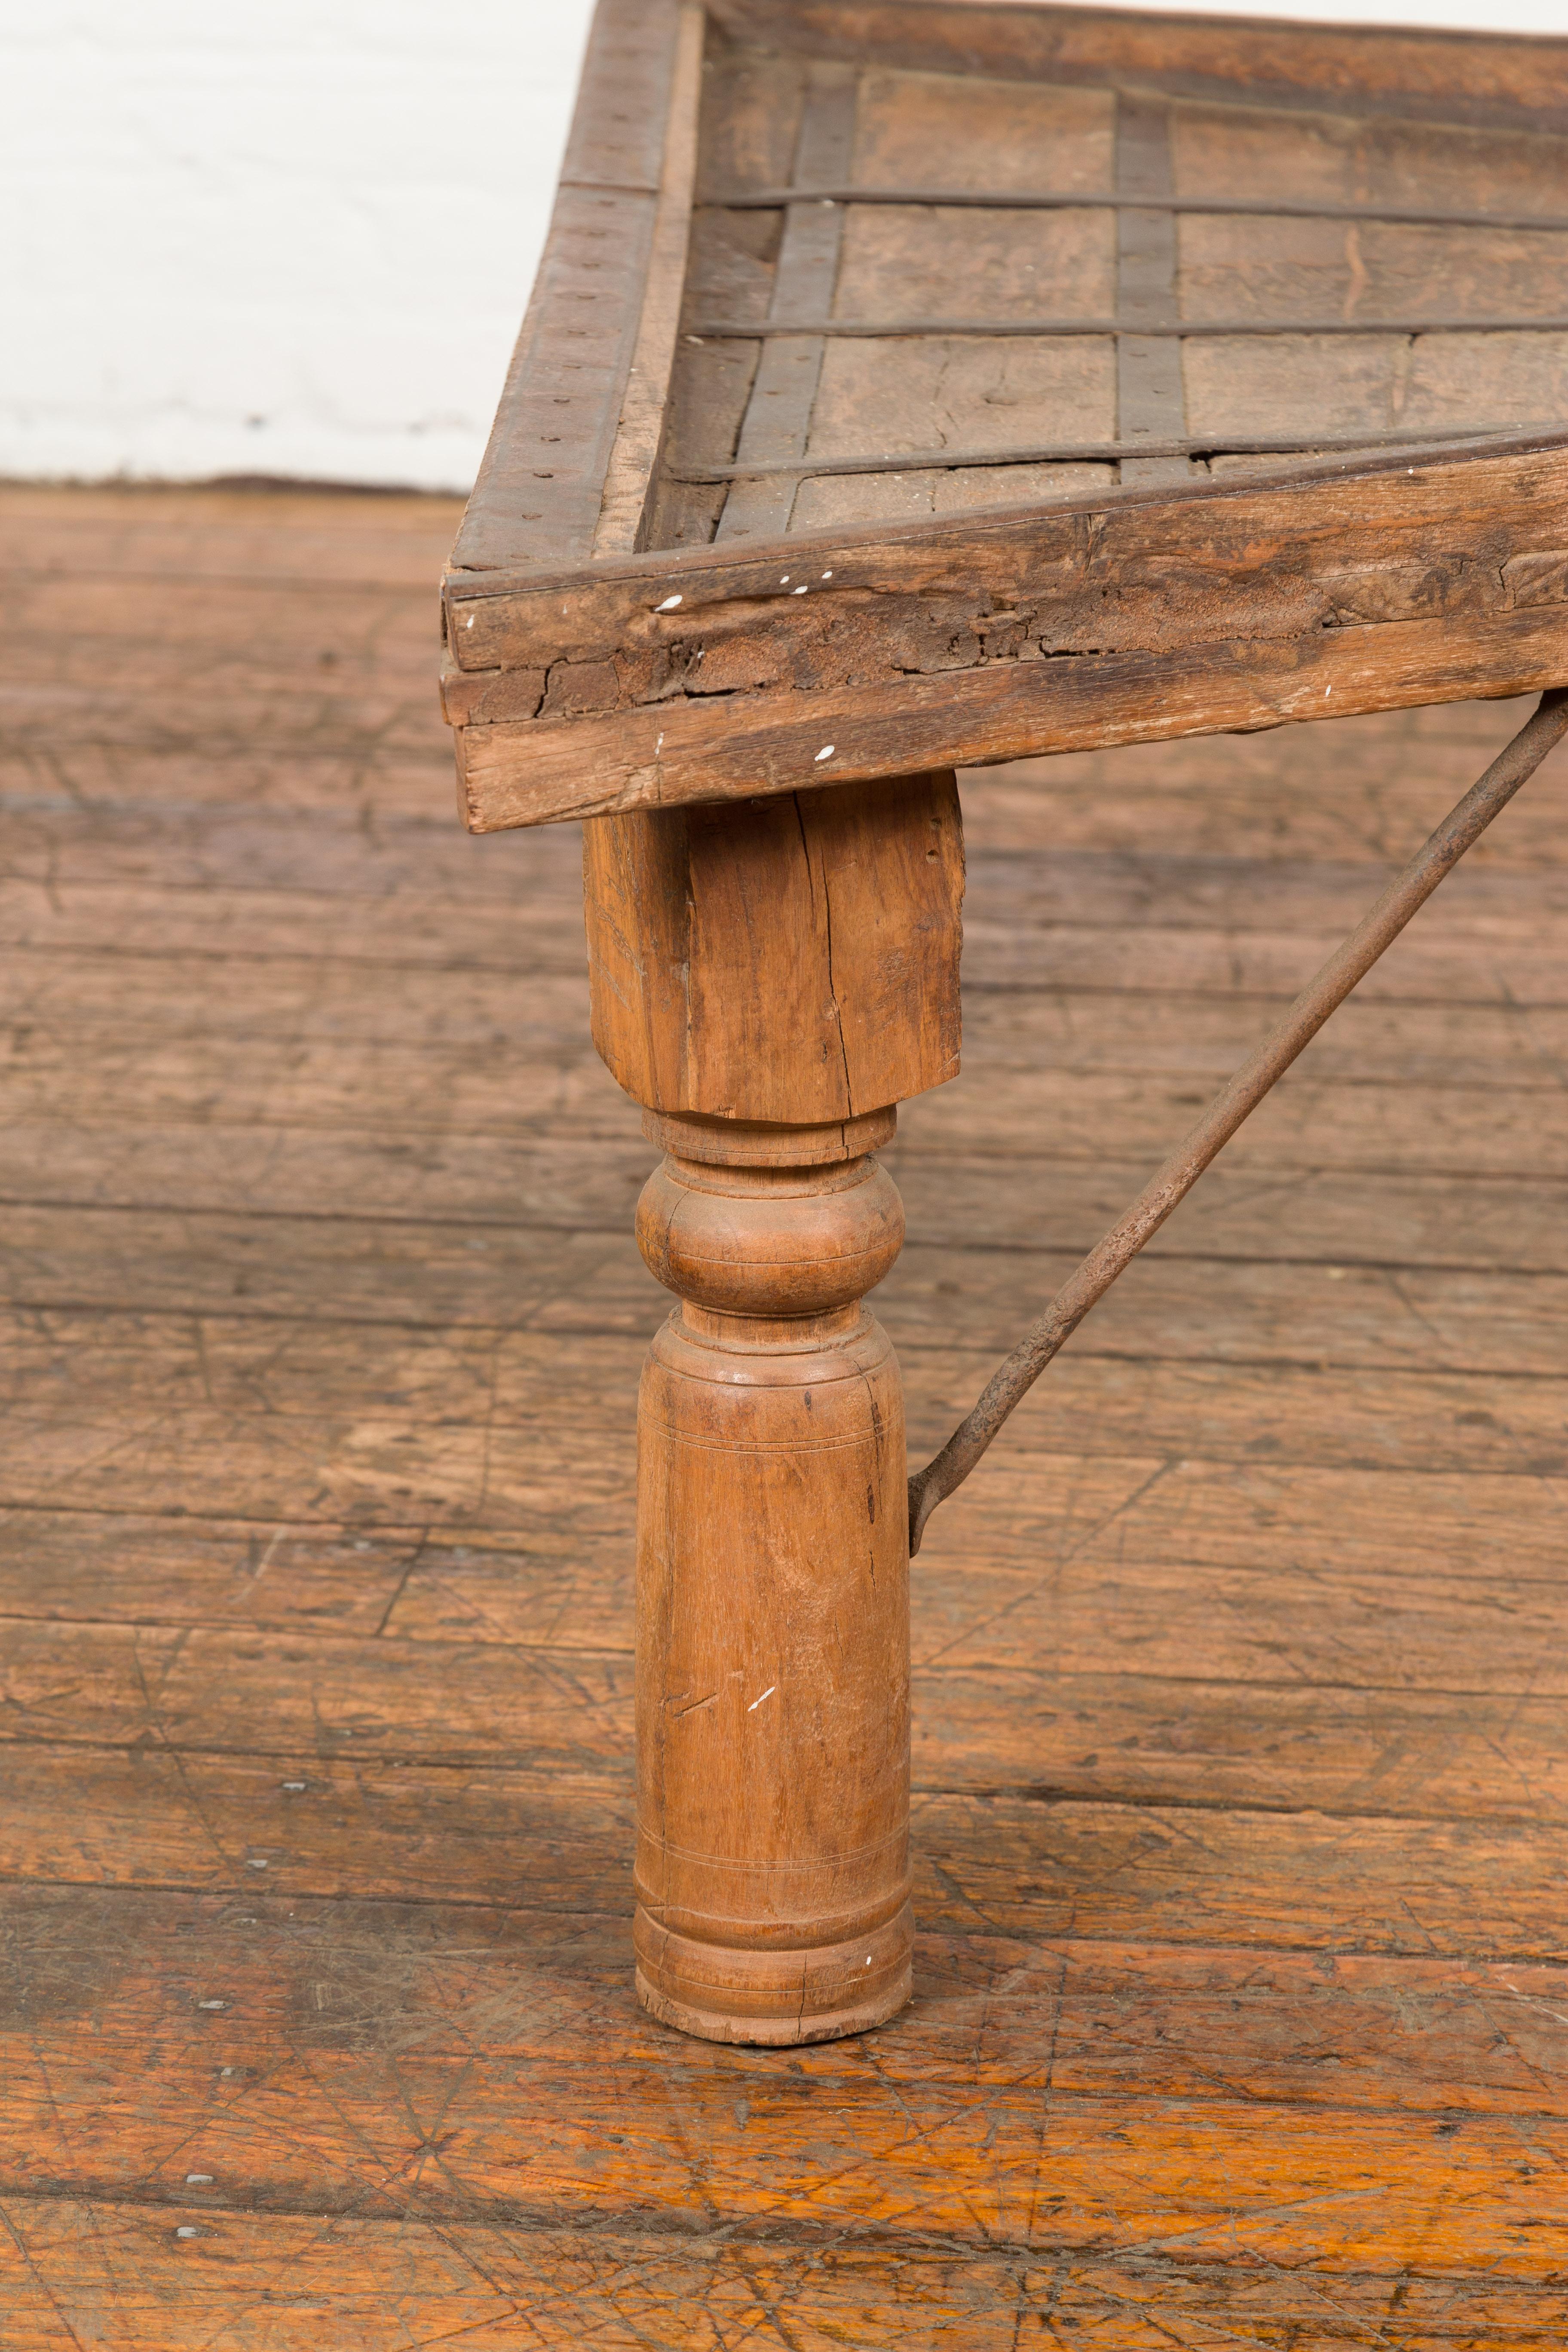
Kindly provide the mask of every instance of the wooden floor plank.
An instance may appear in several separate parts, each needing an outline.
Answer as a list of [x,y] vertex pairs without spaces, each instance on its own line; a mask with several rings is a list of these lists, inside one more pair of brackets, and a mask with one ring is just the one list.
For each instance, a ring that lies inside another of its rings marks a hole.
[[[331,1234],[284,1234],[264,1226],[208,1238],[205,1263],[187,1249],[142,1274],[146,1305],[93,1303],[89,1268],[44,1265],[40,1280],[20,1219],[6,1254],[19,1301],[0,1310],[0,1391],[20,1395],[54,1384],[83,1404],[121,1394],[128,1359],[142,1366],[147,1399],[195,1398],[274,1412],[318,1411],[347,1349],[363,1346],[363,1323],[384,1326],[373,1345],[384,1369],[366,1402],[409,1406],[421,1399],[458,1422],[471,1416],[476,1387],[490,1412],[514,1359],[533,1353],[524,1334],[567,1330],[650,1339],[672,1306],[621,1233],[513,1229],[491,1244],[471,1236],[456,1249],[437,1235],[412,1315],[382,1275],[399,1267],[374,1228],[348,1237]],[[1557,1380],[1568,1375],[1568,1275],[1186,1260],[1169,1253],[1133,1268],[1080,1346],[1078,1356],[1181,1360]],[[914,1242],[877,1298],[877,1309],[899,1349],[1006,1350],[1017,1334],[1021,1300],[1046,1303],[1073,1271],[1075,1253],[972,1251]],[[364,1311],[332,1317],[310,1278],[333,1257],[357,1254]],[[418,1235],[402,1235],[404,1262],[427,1263]],[[447,1320],[432,1312],[437,1281],[458,1313]]]
[[[917,1790],[1025,1790],[1035,1799],[1321,1810],[1342,1817],[1568,1823],[1568,1769],[1560,1753],[1568,1648],[1561,1624],[1531,1627],[1458,1685],[1428,1678],[1465,1673],[1451,1652],[1392,1691],[1380,1683],[1373,1644],[1345,1671],[1332,1651],[1300,1662],[1324,1678],[1290,1677],[1258,1631],[1239,1658],[1216,1658],[1206,1640],[1131,1671],[1111,1644],[1079,1643],[1075,1666],[1014,1664],[1020,1643],[1037,1650],[1038,1608],[999,1612],[970,1643],[947,1644],[916,1671],[912,1771]],[[626,1623],[616,1646],[354,1639],[321,1632],[108,1625],[0,1620],[0,1667],[6,1695],[0,1745],[64,1743],[206,1757],[237,1754],[574,1772],[631,1756],[632,1677]],[[1225,1664],[1252,1668],[1250,1679],[1223,1678]]]
[[[626,1922],[606,1916],[381,1901],[344,1903],[147,1891],[130,1901],[110,1888],[53,1886],[12,1895],[4,1946],[5,2032],[11,2062],[0,2091],[36,2096],[39,2064],[110,2074],[129,2049],[157,2051],[163,2078],[124,2084],[125,2111],[175,2146],[198,2094],[239,2108],[278,2071],[320,2055],[351,2061],[360,2082],[395,2104],[395,2068],[405,2053],[468,2063],[489,2088],[533,2064],[589,2071],[596,2051],[635,2062],[652,2104],[656,2065],[697,2088],[783,2082],[895,2092],[900,2084],[1047,2091],[1115,2103],[1140,2090],[1195,2104],[1255,2099],[1337,2110],[1563,2116],[1568,2102],[1559,2020],[1562,1965],[1361,1955],[1057,1938],[1036,1942],[959,1932],[917,1937],[917,1996],[899,2035],[789,2053],[669,2042],[628,1997],[624,1970]],[[98,2125],[91,2144],[77,2137],[76,2177],[127,2189],[146,2186],[148,2159]],[[35,2189],[68,2155],[68,2116],[55,2114],[36,2147],[16,2140],[5,2178]]]
[[[1403,863],[1514,733],[1530,711],[1528,701],[1500,701],[1281,729],[1218,744],[1213,738],[1123,751],[1066,754],[978,773],[965,781],[966,836],[979,849],[1087,850],[1139,856],[1154,841],[1167,855]],[[1565,759],[1561,751],[1472,854],[1475,872],[1551,868],[1564,864],[1559,796]]]
[[[441,1215],[406,1190],[425,1171],[404,1169],[405,1197],[365,1197],[352,1188],[375,1139],[348,1138],[337,1186],[319,1155],[309,1163],[314,1189],[299,1205],[94,1204],[11,1198],[0,1236],[0,1293],[20,1304],[244,1311],[367,1317],[421,1323],[494,1319],[488,1255],[528,1265],[542,1234],[612,1243],[628,1271],[637,1265],[626,1218],[653,1159],[642,1137],[630,1134],[592,1151],[543,1140],[506,1151],[475,1140],[471,1177]],[[1450,1269],[1488,1276],[1568,1272],[1560,1186],[1520,1181],[1375,1175],[1349,1187],[1334,1178],[1289,1171],[1274,1180],[1234,1177],[1221,1166],[1212,1171],[1147,1247],[1138,1275],[1165,1258],[1321,1266],[1332,1282],[1359,1265],[1406,1276]],[[1137,1190],[1147,1171],[1134,1162],[1049,1168],[965,1158],[908,1160],[895,1145],[886,1158],[898,1168],[912,1251],[960,1249],[1027,1260],[1037,1252],[1082,1253]],[[224,1168],[202,1138],[192,1142],[208,1179],[243,1175],[239,1143]],[[383,1148],[388,1184],[398,1157]],[[500,1190],[504,1168],[513,1172],[510,1197]],[[994,1278],[972,1260],[973,1279]]]
[[[846,2342],[1012,2352],[1023,2329],[1119,2352],[1203,2352],[1240,2342],[1277,2352],[1336,2352],[1347,2342],[1397,2346],[1400,2352],[1556,2352],[1567,2307],[1560,2289],[1429,2268],[1392,2272],[1286,2271],[1259,2263],[1206,2263],[1153,2250],[1128,2257],[984,2255],[915,2248],[897,2264],[851,2245],[758,2244],[732,2232],[694,2250],[689,2232],[447,2226],[352,2219],[310,2222],[287,2216],[190,2218],[206,2236],[174,2243],[169,2218],[109,2201],[40,2209],[10,2200],[2,2210],[18,2247],[14,2275],[35,2295],[44,2281],[82,2329],[114,2327],[113,2352],[202,2352],[221,2327],[244,2352],[299,2352],[320,2342],[323,2315],[343,2352],[384,2352],[388,2321],[429,2326],[426,2341],[458,2340],[472,2352],[517,2352],[520,2347],[586,2345],[595,2352],[644,2352],[651,2342],[689,2352],[726,2352],[736,2341],[786,2345],[795,2352],[834,2352]],[[28,2352],[69,2340],[41,2335],[25,2341]]]
[[[628,1991],[631,1423],[642,1346],[666,1306],[627,1237],[651,1150],[588,1046],[575,828],[468,842],[452,822],[430,591],[456,520],[452,501],[321,493],[0,488],[0,2338],[8,2352],[295,2352],[295,2347],[913,2347],[1555,2352],[1563,2338],[1563,2095],[1567,1435],[1563,755],[1544,769],[1052,1370],[979,1474],[934,1521],[915,1571],[918,1998],[883,2033],[794,2054],[710,2049],[651,2024]],[[1058,760],[967,779],[966,1073],[905,1112],[892,1150],[911,1240],[878,1304],[905,1362],[914,1446],[941,1439],[1012,1339],[1275,1014],[1523,717],[1502,704]]]
[[[230,1306],[237,1296],[231,1259],[243,1253],[271,1258],[267,1282],[249,1293],[263,1307],[274,1285],[283,1312],[374,1314],[378,1286],[362,1279],[366,1261],[384,1265],[392,1319],[456,1319],[471,1313],[472,1283],[453,1288],[450,1267],[487,1250],[527,1253],[532,1231],[607,1237],[635,1266],[626,1228],[653,1156],[631,1124],[618,1137],[587,1147],[545,1139],[429,1139],[416,1151],[405,1139],[342,1129],[328,1142],[308,1130],[152,1130],[132,1137],[99,1130],[96,1157],[64,1135],[16,1129],[5,1166],[7,1213],[0,1236],[0,1277],[6,1294],[30,1304]],[[1215,1169],[1151,1244],[1145,1266],[1167,1256],[1379,1267],[1404,1273],[1446,1268],[1499,1274],[1568,1271],[1560,1185],[1526,1179],[1453,1179],[1414,1172],[1343,1177],[1310,1170],[1245,1174]],[[1147,1180],[1148,1163],[1129,1160],[1064,1165],[958,1155],[913,1158],[898,1144],[886,1156],[899,1176],[914,1246],[1082,1253]],[[429,1259],[440,1305],[422,1307],[418,1270]],[[308,1286],[290,1277],[295,1267],[314,1258]],[[343,1269],[330,1287],[320,1277],[328,1265]],[[441,1210],[430,1199],[431,1176],[439,1178]]]
[[[425,967],[397,959],[391,936],[382,961],[255,952],[248,971],[239,948],[185,954],[43,945],[13,948],[0,988],[0,1019],[25,1032],[36,1053],[62,1046],[89,1055],[150,1047],[161,1039],[327,1040],[458,1053],[472,1042],[510,1052],[583,1035],[584,954],[575,932],[557,941],[545,928],[542,940],[500,940],[494,961],[447,964],[438,994]],[[1143,986],[1123,971],[1119,983],[1057,967],[1058,934],[1049,932],[1027,978],[965,987],[965,1046],[988,1068],[1226,1076],[1338,940],[1311,939],[1246,986],[1236,977],[1233,944],[1211,934],[1174,934],[1184,949],[1195,935],[1206,962],[1229,952],[1234,988],[1221,998],[1204,991],[1202,972],[1170,971],[1175,955],[1152,956]],[[1560,1086],[1568,1040],[1568,961],[1516,940],[1507,959],[1441,942],[1451,993],[1443,1001],[1436,972],[1386,973],[1383,990],[1352,1001],[1312,1048],[1303,1068],[1319,1079],[1525,1090]],[[245,979],[244,993],[212,995],[206,987],[215,959]],[[152,929],[163,908],[139,910]],[[1468,982],[1476,1001],[1455,1001]]]
[[[915,1908],[926,1930],[1036,1940],[1056,1937],[1548,1962],[1568,1958],[1558,1887],[1568,1859],[1568,1827],[1535,1821],[1412,1818],[1037,1796],[924,1791],[914,1805]],[[405,1900],[630,1916],[630,1769],[616,1761],[522,1767],[321,1760],[312,1738],[267,1757],[187,1754],[153,1743],[124,1748],[16,1743],[7,1753],[6,1882],[270,1896]]]
[[[477,1041],[457,1048],[309,1039],[294,1045],[265,1037],[247,1040],[240,1055],[228,1039],[172,1038],[129,1060],[112,1045],[34,1049],[13,1057],[3,1097],[15,1141],[0,1164],[0,1186],[29,1197],[12,1169],[41,1151],[60,1161],[61,1189],[75,1192],[102,1132],[129,1146],[162,1134],[175,1141],[241,1125],[266,1137],[371,1129],[410,1148],[436,1148],[455,1131],[489,1139],[617,1140],[636,1130],[604,1067],[586,1047],[546,1055],[526,1047],[508,1056],[504,1086],[495,1083],[495,1047]],[[1278,1173],[1310,1166],[1347,1175],[1399,1172],[1558,1181],[1568,1171],[1568,1094],[1533,1086],[1405,1085],[1396,1088],[1312,1078],[1309,1071],[1268,1098],[1231,1148],[1230,1170]],[[1052,1138],[1051,1160],[1070,1162],[1099,1159],[1089,1139],[1103,1138],[1103,1153],[1157,1165],[1184,1136],[1215,1089],[1160,1074],[999,1068],[976,1084],[973,1071],[908,1108],[902,1121],[904,1155],[981,1151],[1039,1160],[1038,1138]]]

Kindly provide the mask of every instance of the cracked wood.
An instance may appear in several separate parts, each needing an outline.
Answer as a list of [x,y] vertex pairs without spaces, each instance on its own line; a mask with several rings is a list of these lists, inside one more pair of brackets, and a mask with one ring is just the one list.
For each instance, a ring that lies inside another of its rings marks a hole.
[[603,818],[584,828],[584,870],[595,1043],[620,1087],[654,1110],[804,1125],[856,1118],[948,1081],[959,1069],[958,915],[964,870],[955,780],[940,772],[843,791],[807,791],[729,810],[693,810]]
[[[463,815],[479,832],[609,809],[790,791],[801,784],[1289,721],[1549,685],[1564,677],[1556,551],[1568,515],[1568,450],[1552,443],[1499,457],[1379,461],[1315,482],[1209,492],[1131,493],[1123,504],[791,542],[787,557],[648,556],[586,580],[448,582],[449,632],[464,673],[448,683],[447,715],[458,719]],[[505,718],[513,677],[526,677],[534,722]]]

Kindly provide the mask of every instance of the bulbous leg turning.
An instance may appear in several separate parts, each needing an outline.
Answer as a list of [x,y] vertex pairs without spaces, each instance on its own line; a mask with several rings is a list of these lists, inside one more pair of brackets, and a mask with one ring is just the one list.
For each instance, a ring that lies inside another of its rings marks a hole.
[[957,1076],[963,856],[956,778],[938,771],[603,816],[584,824],[584,897],[595,1045],[668,1155],[639,1202],[638,1240],[651,1270],[680,1299],[647,1359],[639,1412],[637,1954],[640,1998],[670,2024],[717,2040],[792,2044],[859,2031],[891,2016],[910,1994],[907,1496],[901,1383],[889,1342],[862,1301],[897,1260],[904,1221],[895,1185],[872,1155],[894,1132],[897,1105]]
[[[910,1993],[908,1554],[902,1389],[890,1342],[859,1297],[893,1263],[902,1238],[902,1213],[891,1179],[867,1155],[824,1165],[712,1164],[673,1154],[649,1181],[639,1212],[639,1237],[650,1266],[682,1297],[651,1349],[640,1391],[637,1715],[639,1802],[635,1937],[640,1999],[667,2022],[710,2039],[788,2045],[862,2031],[896,2012]],[[787,1152],[788,1130],[730,1130],[725,1152]]]

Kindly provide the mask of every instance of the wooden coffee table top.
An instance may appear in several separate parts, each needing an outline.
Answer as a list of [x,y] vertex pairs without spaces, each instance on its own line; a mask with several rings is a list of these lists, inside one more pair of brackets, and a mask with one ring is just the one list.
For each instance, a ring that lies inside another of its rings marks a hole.
[[447,709],[458,730],[463,815],[475,830],[1462,697],[1512,693],[1568,679],[1568,42],[1255,24],[1042,6],[796,0],[601,0],[546,257],[447,584]]

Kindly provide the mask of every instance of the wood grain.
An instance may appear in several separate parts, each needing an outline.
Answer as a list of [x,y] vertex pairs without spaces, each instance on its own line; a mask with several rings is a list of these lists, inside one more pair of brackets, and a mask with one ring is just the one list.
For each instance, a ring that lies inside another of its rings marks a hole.
[[452,553],[456,565],[483,571],[503,563],[586,556],[593,546],[641,327],[641,292],[655,236],[680,15],[678,0],[601,0],[593,20],[578,101],[544,254],[498,411],[498,420]]
[[[925,2242],[891,2270],[858,2248],[796,2246],[741,2233],[696,2252],[650,2225],[631,2225],[610,2242],[594,2223],[542,2231],[531,2221],[453,2224],[347,2216],[323,2224],[280,2213],[233,2219],[208,2229],[212,2243],[176,2246],[180,2267],[171,2272],[168,2218],[124,2202],[72,2200],[57,2212],[6,2205],[15,2237],[5,2279],[18,2326],[47,2331],[17,2340],[47,2347],[68,2345],[52,2293],[83,2328],[113,2317],[133,2352],[198,2352],[240,2300],[266,2324],[275,2352],[319,2342],[321,2315],[329,2312],[344,2352],[381,2352],[383,2298],[426,2297],[431,2324],[458,2334],[478,2352],[510,2352],[520,2333],[627,2352],[678,2327],[708,2345],[786,2322],[810,2352],[851,2339],[938,2346],[959,2330],[983,2352],[1008,2352],[1022,2320],[1110,2332],[1131,2352],[1166,2352],[1173,2338],[1197,2346],[1218,2326],[1266,2345],[1344,2342],[1348,2327],[1370,2343],[1395,2296],[1412,2352],[1447,2352],[1454,2341],[1506,2341],[1526,2352],[1548,2352],[1560,2338],[1564,2306],[1560,2291],[1446,2263],[1447,2245],[1421,2267],[1326,2269],[1306,2277],[1289,2266],[1249,2269],[1152,2250],[1121,2253],[953,2251]],[[348,2272],[375,2287],[344,2289]]]
[[[1568,148],[1568,77],[1552,42],[1173,20],[1115,11],[816,0],[803,17],[745,0],[706,12],[707,97],[693,159],[695,13],[678,67],[675,0],[636,17],[607,0],[595,37],[552,242],[447,588],[447,716],[458,733],[459,808],[475,831],[1181,736],[1520,690],[1553,681],[1550,614],[1562,600],[1560,458],[1566,239],[1553,208]],[[1514,534],[1499,530],[1496,465],[1517,435],[1551,441]],[[1226,499],[1268,479],[1289,488],[1268,518]],[[848,332],[868,309],[906,316],[903,332]],[[718,567],[718,550],[745,542],[756,576]],[[658,559],[630,573],[626,551],[643,540]],[[1271,333],[1210,333],[1227,316]],[[1429,316],[1458,331],[1391,331]],[[1104,331],[1051,334],[1053,315]]]
[[449,585],[449,630],[460,661],[485,669],[527,656],[575,680],[574,715],[461,730],[462,812],[475,831],[683,800],[792,791],[805,782],[848,778],[1247,728],[1481,694],[1514,694],[1558,681],[1563,661],[1554,606],[1516,606],[1501,577],[1516,552],[1552,538],[1565,490],[1563,452],[1545,447],[1514,457],[1382,464],[1310,487],[1131,493],[1087,530],[1088,513],[922,526],[920,533],[794,542],[779,562],[677,553],[650,570],[469,593]]
[[[451,503],[252,493],[7,490],[0,532],[21,571],[62,591],[6,653],[16,721],[0,780],[0,935],[5,939],[0,1615],[5,1790],[0,1990],[0,2336],[21,2351],[363,2348],[464,2331],[474,2345],[792,2342],[1012,2351],[1034,2336],[1155,2347],[1559,2346],[1564,1447],[1559,1092],[1565,854],[1552,770],[1321,1052],[1252,1165],[1215,1171],[929,1538],[912,1580],[915,1999],[875,2036],[795,2053],[700,2045],[645,2018],[630,1997],[632,1426],[638,1361],[665,1297],[636,1259],[631,1208],[656,1153],[590,1053],[577,839],[567,828],[476,843],[451,827],[419,605],[456,512]],[[966,1074],[905,1108],[889,1159],[911,1239],[873,1302],[900,1350],[915,1442],[939,1442],[1055,1269],[1114,1213],[1204,1089],[1518,722],[1508,709],[1461,706],[1323,729],[1068,756],[1033,772],[966,776]],[[321,603],[271,591],[331,560],[365,691],[320,667]],[[209,683],[172,700],[148,581],[198,644]],[[93,629],[71,643],[73,583]]]
[[595,554],[626,553],[640,543],[653,491],[655,469],[666,427],[696,177],[698,119],[702,80],[705,17],[696,0],[683,0],[676,33],[657,199],[650,229],[637,339],[630,357],[616,436],[605,467],[601,509],[592,544]]
[[964,860],[955,780],[942,774],[899,779],[854,793],[814,790],[742,810],[603,819],[584,828],[584,857],[595,1045],[619,1085],[637,1102],[656,1110],[801,1125],[858,1118],[952,1079],[959,1067],[958,971]]
[[[821,338],[777,336],[763,347],[734,455],[736,464],[768,464],[802,456],[807,447],[824,352]],[[843,219],[842,208],[803,204],[785,206],[769,316],[780,320],[826,310],[832,306],[838,270]],[[803,182],[843,176],[853,152],[858,79],[846,68],[813,63],[806,79],[794,173]],[[718,541],[783,535],[788,529],[796,488],[793,478],[742,478],[733,483],[719,514],[714,535]]]
[[886,1336],[861,1302],[897,1260],[904,1226],[896,1187],[868,1152],[893,1133],[897,1102],[956,1073],[962,845],[955,778],[935,774],[853,794],[818,792],[717,816],[615,819],[584,830],[584,874],[595,1044],[668,1153],[638,1201],[637,1241],[649,1271],[682,1302],[653,1337],[638,1398],[637,1678],[638,1999],[664,2022],[709,2040],[793,2046],[863,2032],[897,2013],[910,1992],[908,1542],[901,1380]]
[[714,16],[739,34],[765,42],[784,37],[831,55],[849,55],[908,69],[989,73],[1005,79],[1102,87],[1108,79],[1195,99],[1229,100],[1336,113],[1384,114],[1416,121],[1487,124],[1561,134],[1568,128],[1568,97],[1561,52],[1534,38],[1303,24],[1238,23],[1079,7],[944,5],[939,0],[915,9],[881,0],[712,0]]

